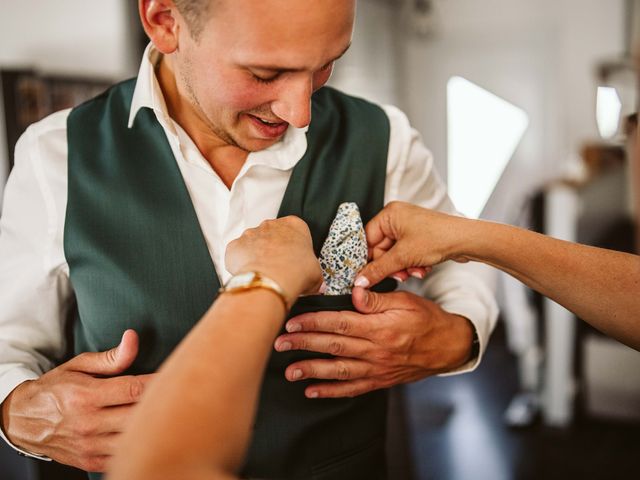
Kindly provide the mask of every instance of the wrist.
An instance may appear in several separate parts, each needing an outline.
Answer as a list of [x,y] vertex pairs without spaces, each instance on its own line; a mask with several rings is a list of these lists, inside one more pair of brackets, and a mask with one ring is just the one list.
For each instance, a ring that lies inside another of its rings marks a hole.
[[456,261],[465,258],[465,254],[468,254],[469,243],[473,240],[473,235],[470,231],[472,228],[471,220],[461,216],[451,216],[452,221],[446,226],[449,232],[450,232],[446,238],[446,243],[442,246],[444,247],[443,256],[443,261],[450,260]]
[[460,226],[458,230],[459,234],[459,241],[454,247],[454,251],[452,259],[458,258],[473,261],[484,262],[489,254],[489,249],[496,244],[495,238],[492,238],[492,234],[491,229],[497,224],[481,220],[470,219],[462,217]]
[[463,317],[467,322],[467,323],[471,329],[472,333],[471,343],[470,346],[466,361],[462,364],[466,364],[470,362],[475,362],[478,358],[480,354],[480,342],[477,330],[474,324],[467,318]]
[[[265,274],[265,269],[247,268],[230,278],[228,282],[220,289],[220,293],[224,293],[235,294],[261,290],[268,292],[275,297],[278,297],[284,307],[285,311],[290,310],[298,295],[289,283],[284,283],[271,275]],[[294,293],[291,293],[293,289]]]
[[242,268],[240,272],[248,272],[252,271],[257,272],[266,277],[275,281],[282,290],[289,305],[291,306],[303,292],[305,288],[304,278],[291,273],[296,270],[290,266],[275,266],[260,264],[250,264]]
[[[474,341],[477,337],[475,327],[469,319],[461,315],[454,314],[450,314],[453,318],[452,334],[458,340],[452,344],[453,346],[450,352],[451,356],[450,362],[448,370],[454,370],[465,365],[474,359],[479,354],[479,343],[474,347]],[[474,356],[474,350],[476,353]]]
[[[23,392],[33,384],[34,380],[27,380],[14,388],[4,400],[1,405],[0,427],[5,437],[14,447],[25,450],[30,450],[28,445],[23,444],[21,436],[16,430],[15,420],[12,416],[12,412],[20,409],[19,405],[24,397]],[[26,398],[31,394],[27,393]],[[15,418],[20,418],[20,414],[19,416]]]

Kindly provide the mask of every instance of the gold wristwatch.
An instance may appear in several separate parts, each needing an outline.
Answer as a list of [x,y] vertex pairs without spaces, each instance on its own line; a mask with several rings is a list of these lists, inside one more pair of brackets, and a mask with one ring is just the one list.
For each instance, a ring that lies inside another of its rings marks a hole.
[[281,299],[286,311],[288,311],[289,307],[285,293],[278,283],[274,280],[255,271],[251,271],[236,275],[235,275],[229,279],[227,283],[219,290],[219,293],[230,293],[232,294],[239,293],[259,288],[271,290]]

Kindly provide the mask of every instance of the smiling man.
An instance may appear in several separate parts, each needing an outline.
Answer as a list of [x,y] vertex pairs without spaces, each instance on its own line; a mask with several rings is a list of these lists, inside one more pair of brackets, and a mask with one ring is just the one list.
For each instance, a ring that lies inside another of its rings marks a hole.
[[[267,219],[294,214],[308,223],[317,255],[340,203],[356,202],[366,223],[389,201],[400,200],[448,212],[455,211],[433,166],[432,157],[401,111],[348,96],[325,86],[336,61],[350,46],[356,1],[242,0],[139,0],[140,17],[151,42],[144,55],[137,78],[112,87],[102,95],[70,111],[61,111],[31,126],[17,143],[14,168],[6,189],[0,243],[0,400],[2,404],[2,436],[21,453],[55,460],[93,472],[104,472],[118,439],[153,372],[206,311],[230,276],[223,259],[227,243]],[[424,282],[424,298],[404,291],[302,299],[294,308],[267,367],[244,476],[260,478],[384,478],[386,388],[436,374],[470,371],[477,365],[496,319],[496,306],[488,289],[463,265],[443,265]],[[73,332],[73,343],[66,343],[67,331]]]

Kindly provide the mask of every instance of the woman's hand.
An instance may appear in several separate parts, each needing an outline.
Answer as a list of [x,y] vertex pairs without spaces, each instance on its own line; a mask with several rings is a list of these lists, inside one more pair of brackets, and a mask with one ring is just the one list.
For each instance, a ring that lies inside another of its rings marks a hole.
[[317,293],[321,288],[323,281],[321,268],[313,250],[312,240],[309,229],[305,222],[294,215],[282,218],[264,221],[256,228],[247,229],[239,238],[228,244],[225,258],[226,268],[233,274],[238,274],[250,271],[256,271],[276,281],[284,289],[290,306],[300,294]]
[[419,267],[428,269],[432,266],[448,260],[463,262],[470,260],[461,253],[461,247],[469,233],[463,231],[471,225],[470,220],[423,208],[403,202],[391,202],[365,226],[370,256],[373,260],[362,269],[356,281],[356,285],[365,287],[373,285],[390,275],[405,277],[415,272],[420,272]]

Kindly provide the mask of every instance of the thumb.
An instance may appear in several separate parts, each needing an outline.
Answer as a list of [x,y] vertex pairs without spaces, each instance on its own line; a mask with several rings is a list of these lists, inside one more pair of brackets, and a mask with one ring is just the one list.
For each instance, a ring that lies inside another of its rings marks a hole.
[[387,277],[397,272],[404,270],[408,267],[412,267],[415,265],[409,265],[402,262],[396,245],[376,259],[368,263],[359,273],[354,283],[355,286],[367,288],[378,283]]
[[133,362],[138,354],[139,340],[137,333],[133,330],[129,329],[124,332],[119,345],[109,350],[101,352],[85,352],[75,357],[67,363],[71,369],[86,373],[98,375],[116,375],[125,371]]
[[398,296],[404,294],[401,292],[379,293],[366,289],[358,287],[354,287],[352,291],[352,301],[357,311],[364,314],[381,313],[393,309],[400,309],[404,308],[404,304]]

